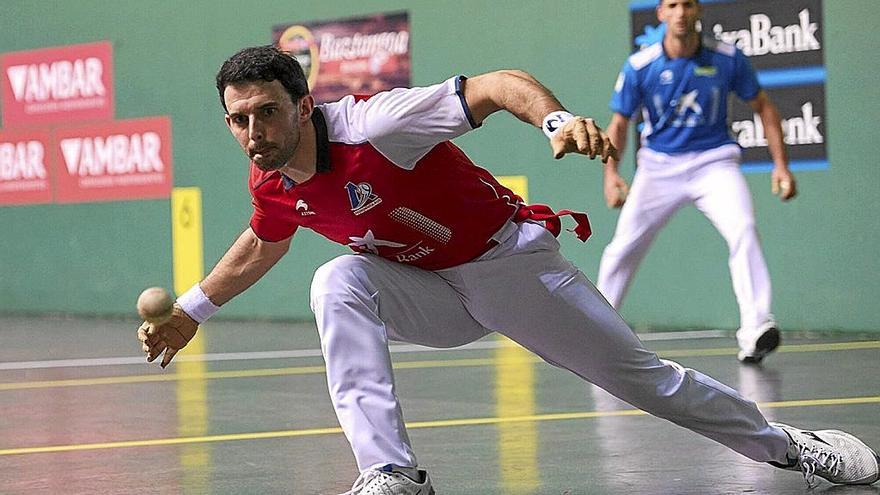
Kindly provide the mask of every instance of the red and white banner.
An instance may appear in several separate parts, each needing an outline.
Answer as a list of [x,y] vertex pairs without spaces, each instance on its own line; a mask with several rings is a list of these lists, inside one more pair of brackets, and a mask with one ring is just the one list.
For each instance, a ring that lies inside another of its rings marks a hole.
[[7,128],[39,124],[61,123],[75,121],[112,119],[114,112],[113,77],[112,44],[106,41],[93,43],[15,52],[0,54],[0,68],[2,72],[3,126]]
[[0,132],[0,205],[27,204],[49,203],[52,199],[51,177],[52,165],[51,154],[52,150],[49,132],[41,129],[31,131],[8,131]]
[[67,203],[120,200],[169,198],[172,185],[172,159],[171,122],[169,117],[150,117],[141,119],[121,120],[103,123],[59,128],[54,132],[54,145],[57,156],[55,201],[61,203]]

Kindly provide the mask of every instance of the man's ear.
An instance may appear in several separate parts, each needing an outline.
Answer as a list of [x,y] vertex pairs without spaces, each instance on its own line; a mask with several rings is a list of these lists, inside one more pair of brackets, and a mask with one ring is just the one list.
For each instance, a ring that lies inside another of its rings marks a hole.
[[310,120],[315,106],[314,98],[310,94],[304,96],[299,103],[298,113],[300,123],[304,124]]

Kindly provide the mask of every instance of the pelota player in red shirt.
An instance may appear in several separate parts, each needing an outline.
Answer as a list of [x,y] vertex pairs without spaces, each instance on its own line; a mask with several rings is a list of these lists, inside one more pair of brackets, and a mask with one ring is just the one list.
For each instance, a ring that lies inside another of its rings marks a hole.
[[571,116],[547,89],[522,71],[496,71],[471,78],[455,77],[437,85],[383,92],[367,99],[350,97],[316,107],[298,62],[272,46],[245,48],[225,62],[216,77],[228,127],[252,162],[249,183],[255,208],[250,224],[206,278],[178,298],[171,321],[158,327],[143,324],[137,333],[150,362],[164,352],[162,367],[194,336],[198,326],[216,312],[220,306],[255,283],[287,252],[294,232],[302,225],[358,252],[336,258],[317,269],[311,287],[311,302],[321,339],[331,399],[361,473],[349,494],[434,494],[429,475],[417,466],[395,391],[388,341],[395,340],[435,347],[457,347],[493,332],[504,334],[552,364],[567,369],[637,407],[711,438],[754,460],[804,472],[810,483],[814,474],[838,483],[872,483],[878,479],[877,455],[859,439],[838,431],[808,432],[780,424],[769,424],[754,403],[704,374],[661,359],[644,348],[633,332],[578,269],[559,253],[560,214],[574,216],[579,238],[590,235],[586,215],[565,211],[556,214],[543,205],[528,206],[448,141],[479,126],[491,114],[503,109],[546,132],[556,159],[572,151],[605,161],[617,152],[592,119]]

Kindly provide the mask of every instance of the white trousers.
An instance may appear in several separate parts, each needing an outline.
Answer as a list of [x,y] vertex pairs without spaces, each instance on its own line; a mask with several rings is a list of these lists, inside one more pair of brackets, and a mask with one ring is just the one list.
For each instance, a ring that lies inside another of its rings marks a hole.
[[656,235],[676,211],[688,204],[694,204],[712,223],[725,240],[729,249],[729,267],[735,295],[739,306],[741,327],[754,328],[770,318],[771,292],[770,279],[756,229],[750,192],[740,169],[741,150],[735,145],[727,145],[710,150],[670,155],[653,151],[643,146],[638,153],[638,170],[634,177],[630,193],[621,211],[613,239],[603,252],[596,285],[612,306],[619,309],[634,274]]
[[754,403],[745,399],[734,390],[698,372],[661,359],[643,347],[641,341],[582,273],[560,254],[558,241],[538,223],[510,224],[509,237],[479,259],[454,268],[431,272],[364,254],[340,256],[317,269],[311,289],[311,302],[321,339],[330,394],[339,422],[349,439],[360,471],[391,463],[405,467],[418,465],[405,428],[394,384],[388,341],[395,340],[435,347],[450,347],[465,344],[494,331],[507,336],[552,364],[568,370],[638,408],[707,436],[756,461],[783,461],[788,443],[785,433],[769,425]]

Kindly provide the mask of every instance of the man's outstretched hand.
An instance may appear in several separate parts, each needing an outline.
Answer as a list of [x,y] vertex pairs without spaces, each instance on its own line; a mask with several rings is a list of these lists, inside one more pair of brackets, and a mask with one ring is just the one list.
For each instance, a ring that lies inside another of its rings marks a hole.
[[167,322],[159,326],[146,322],[141,325],[137,332],[138,338],[142,343],[142,349],[146,353],[148,362],[152,362],[165,351],[160,367],[165,368],[170,362],[179,350],[186,346],[195,335],[199,324],[183,311],[177,303],[174,303],[171,319]]
[[573,152],[589,156],[593,160],[598,156],[604,164],[610,158],[618,159],[617,151],[606,133],[597,125],[593,119],[576,116],[566,122],[552,137],[550,142],[555,160],[567,154]]

